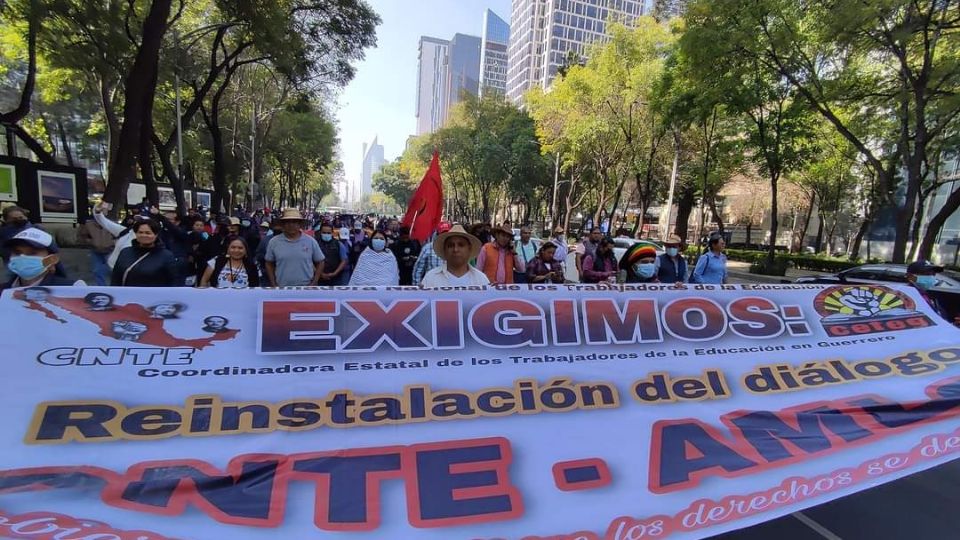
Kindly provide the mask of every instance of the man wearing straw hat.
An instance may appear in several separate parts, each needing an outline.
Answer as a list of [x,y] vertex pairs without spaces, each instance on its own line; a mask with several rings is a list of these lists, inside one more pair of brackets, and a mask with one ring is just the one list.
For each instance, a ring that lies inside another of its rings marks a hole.
[[687,263],[680,251],[682,240],[677,234],[670,234],[662,242],[665,248],[665,253],[658,256],[656,261],[658,274],[658,278],[661,283],[673,283],[677,285],[681,285],[686,282],[687,270]]
[[516,255],[513,243],[513,231],[501,225],[492,229],[494,240],[482,246],[476,261],[477,268],[485,274],[491,283],[502,284],[514,284],[514,272],[521,273],[526,273],[524,260]]
[[452,286],[482,286],[490,284],[487,275],[470,265],[469,261],[479,254],[481,247],[479,239],[467,233],[460,224],[453,226],[450,230],[439,235],[433,242],[433,250],[446,263],[427,272],[422,281],[422,286],[426,288],[434,288]]
[[316,286],[322,274],[324,257],[318,243],[312,238],[303,234],[302,228],[306,220],[296,208],[287,208],[274,221],[282,224],[283,234],[271,237],[265,255],[267,277],[271,286],[277,287],[298,286]]

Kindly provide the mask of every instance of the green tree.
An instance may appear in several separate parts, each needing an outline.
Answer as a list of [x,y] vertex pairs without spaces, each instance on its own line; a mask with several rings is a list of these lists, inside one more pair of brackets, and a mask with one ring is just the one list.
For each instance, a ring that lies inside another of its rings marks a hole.
[[[685,47],[677,47],[668,58],[654,95],[654,105],[662,114],[673,135],[679,170],[676,228],[674,232],[686,241],[688,237],[689,220],[699,196],[701,212],[697,222],[697,235],[701,237],[706,227],[706,209],[708,208],[721,233],[725,228],[719,209],[719,194],[730,177],[741,169],[743,154],[742,126],[735,112],[724,103],[723,88],[709,80],[698,76],[694,62]],[[685,30],[681,23],[673,28],[678,34]]]
[[306,206],[312,195],[316,202],[332,189],[331,176],[326,169],[333,161],[333,149],[336,143],[336,129],[332,122],[325,118],[325,113],[307,100],[301,99],[286,110],[278,114],[270,136],[265,145],[265,157],[272,166],[274,183],[276,206]]
[[724,5],[699,2],[689,15],[687,30],[681,39],[681,46],[689,59],[695,83],[717,90],[720,101],[735,114],[742,115],[746,146],[752,159],[770,182],[770,224],[767,263],[773,265],[779,224],[779,182],[786,174],[801,167],[809,152],[812,134],[809,105],[797,95],[796,90],[780,73],[757,59],[762,53],[759,49],[746,54],[730,55],[729,48],[712,46],[719,40],[741,51],[756,47],[757,40],[741,34],[731,35]]
[[389,197],[397,204],[401,206],[406,206],[416,190],[417,185],[403,169],[401,165],[401,158],[397,158],[395,161],[385,164],[380,171],[374,173],[372,180],[373,187],[376,191],[380,192]]
[[486,95],[481,99],[466,93],[453,111],[447,126],[437,131],[431,138],[432,145],[438,150],[447,186],[460,215],[469,219],[490,220],[493,213],[495,198],[509,183],[532,175],[529,160],[541,160],[539,143],[534,137],[534,122],[527,114],[497,95]]
[[[931,163],[930,147],[955,130],[960,86],[960,35],[957,31],[960,15],[954,3],[937,0],[891,0],[880,2],[820,2],[809,0],[732,0],[720,3],[701,0],[690,4],[687,17],[717,30],[710,45],[726,58],[750,59],[781,75],[806,102],[852,144],[876,180],[878,197],[887,204],[893,204],[900,184],[899,171],[904,168],[903,204],[896,203],[896,232],[892,260],[903,263],[924,182],[940,164]],[[920,255],[927,256],[945,218],[935,217],[924,237]],[[941,212],[944,217],[960,208],[960,190],[954,190]]]
[[[51,160],[57,148],[68,149],[65,140],[87,134],[106,137],[110,182],[105,199],[123,203],[128,182],[138,173],[155,197],[154,169],[172,184],[183,207],[183,175],[191,182],[212,182],[220,198],[238,187],[243,158],[235,126],[242,113],[254,117],[255,147],[246,151],[262,150],[273,116],[286,109],[299,94],[319,101],[354,76],[353,64],[375,40],[374,29],[380,20],[364,0],[284,0],[273,2],[198,0],[190,3],[155,0],[88,2],[81,0],[11,0],[0,7],[0,42],[16,44],[16,48],[0,47],[0,71],[17,75],[22,85],[0,85],[0,102],[11,106],[0,111],[4,125],[42,159]],[[184,134],[186,170],[178,171],[172,159],[178,125]],[[77,88],[73,95],[37,101],[34,89],[51,90],[59,86]],[[183,110],[174,111],[174,88],[179,80],[183,99]],[[263,161],[255,162],[253,178],[263,175]],[[72,99],[85,106],[72,109],[66,103]],[[78,109],[84,110],[84,118],[71,122]],[[87,104],[97,104],[97,110],[87,115]],[[259,77],[261,84],[240,84]]]
[[426,171],[432,155],[433,146],[430,135],[423,135],[410,139],[403,154],[395,160],[384,165],[380,171],[374,173],[372,181],[374,189],[389,197],[399,206],[405,208]]

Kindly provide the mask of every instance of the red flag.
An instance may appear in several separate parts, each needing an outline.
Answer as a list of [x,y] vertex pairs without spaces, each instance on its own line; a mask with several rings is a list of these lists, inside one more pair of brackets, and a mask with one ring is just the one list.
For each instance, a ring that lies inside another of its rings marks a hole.
[[401,224],[411,228],[411,237],[422,242],[426,241],[437,228],[441,220],[443,208],[443,192],[438,153],[434,151],[431,163],[421,182],[410,201],[407,211]]

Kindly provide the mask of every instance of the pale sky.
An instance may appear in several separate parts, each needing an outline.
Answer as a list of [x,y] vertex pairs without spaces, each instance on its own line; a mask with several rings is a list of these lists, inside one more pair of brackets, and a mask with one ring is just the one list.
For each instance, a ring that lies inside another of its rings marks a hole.
[[377,48],[367,50],[365,59],[357,65],[356,76],[341,94],[337,111],[340,143],[339,156],[343,162],[347,181],[359,186],[362,163],[362,144],[370,142],[378,135],[388,162],[402,154],[408,136],[415,134],[415,108],[418,46],[419,38],[423,35],[449,40],[456,33],[481,36],[484,11],[489,8],[509,23],[511,0],[367,0],[383,20],[377,28]]

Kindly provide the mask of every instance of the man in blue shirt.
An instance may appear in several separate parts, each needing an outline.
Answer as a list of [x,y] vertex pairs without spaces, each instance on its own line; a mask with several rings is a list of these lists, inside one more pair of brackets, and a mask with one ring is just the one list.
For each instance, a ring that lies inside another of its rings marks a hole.
[[680,252],[680,248],[682,241],[678,235],[672,234],[667,237],[663,242],[665,249],[665,253],[657,256],[658,278],[659,282],[664,283],[668,283],[681,284],[686,282],[687,269],[687,265],[686,261]]
[[726,264],[727,260],[723,252],[725,245],[724,239],[718,235],[713,235],[709,241],[709,250],[700,256],[690,280],[694,283],[705,284],[724,284],[727,280],[727,271]]

